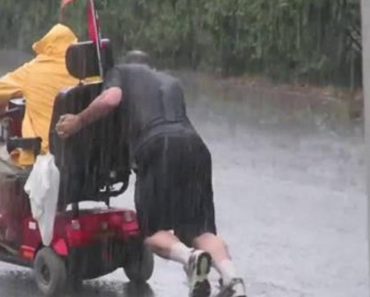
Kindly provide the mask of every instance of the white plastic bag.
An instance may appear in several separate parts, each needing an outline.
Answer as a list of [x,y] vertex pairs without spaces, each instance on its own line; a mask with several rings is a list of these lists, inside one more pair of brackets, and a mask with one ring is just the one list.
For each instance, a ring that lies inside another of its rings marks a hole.
[[41,236],[44,246],[49,246],[53,238],[54,223],[57,207],[60,179],[60,174],[58,169],[55,164],[53,155],[49,154],[45,155],[39,155],[37,158],[30,175],[25,185],[24,190],[29,196],[33,218],[37,221]]

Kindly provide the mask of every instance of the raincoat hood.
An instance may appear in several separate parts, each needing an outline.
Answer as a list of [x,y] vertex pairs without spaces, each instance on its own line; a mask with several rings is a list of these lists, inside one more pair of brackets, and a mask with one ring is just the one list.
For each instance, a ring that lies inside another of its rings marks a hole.
[[[26,103],[25,112],[22,124],[22,136],[28,138],[41,137],[42,140],[41,147],[43,153],[49,152],[49,132],[55,99],[58,94],[63,90],[77,85],[79,81],[70,75],[66,67],[65,57],[67,48],[72,44],[78,41],[74,33],[67,27],[58,23],[40,40],[33,44],[33,49],[36,53],[36,57],[13,71],[0,78],[0,106],[6,106],[11,98],[22,96],[26,99]],[[23,166],[28,166],[33,164],[34,160],[34,153],[27,150],[21,150],[18,156],[14,153],[12,155],[17,163]]]
[[41,39],[33,44],[33,49],[37,55],[60,56],[64,58],[67,48],[72,44],[78,42],[76,35],[66,26],[61,24],[57,24]]

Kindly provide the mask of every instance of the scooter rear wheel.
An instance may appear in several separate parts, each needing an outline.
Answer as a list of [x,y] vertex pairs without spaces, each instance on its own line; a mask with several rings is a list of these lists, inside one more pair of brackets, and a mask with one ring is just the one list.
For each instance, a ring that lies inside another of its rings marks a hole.
[[123,267],[126,275],[130,281],[137,283],[142,283],[147,281],[152,275],[154,268],[154,258],[153,254],[147,247],[143,245],[143,246],[133,252],[129,253]]
[[43,294],[47,296],[56,296],[61,295],[64,291],[66,287],[67,280],[67,276],[65,263],[62,258],[55,253],[52,249],[48,248],[43,248],[38,251],[34,263],[34,272],[36,283],[38,287]]

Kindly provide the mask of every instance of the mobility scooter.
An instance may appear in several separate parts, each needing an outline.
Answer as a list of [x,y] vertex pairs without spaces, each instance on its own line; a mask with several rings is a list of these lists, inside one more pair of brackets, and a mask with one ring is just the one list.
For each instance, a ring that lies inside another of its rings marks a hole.
[[[142,237],[135,212],[129,209],[119,209],[110,207],[110,198],[121,195],[127,189],[130,172],[128,153],[128,146],[126,142],[124,118],[117,112],[81,131],[67,140],[60,139],[55,132],[55,125],[61,115],[67,113],[77,113],[87,106],[101,91],[102,82],[83,83],[89,78],[98,76],[100,70],[94,42],[87,41],[70,46],[66,54],[66,66],[71,75],[79,79],[80,83],[75,87],[60,93],[55,100],[49,136],[50,149],[60,173],[60,187],[57,213],[55,219],[53,239],[50,246],[43,246],[37,222],[33,219],[30,208],[30,202],[23,188],[29,174],[29,169],[10,170],[8,174],[5,166],[13,166],[4,160],[0,160],[0,229],[0,260],[33,268],[37,285],[44,295],[51,296],[60,294],[67,288],[76,288],[83,280],[95,278],[109,273],[122,266],[129,280],[136,282],[145,282],[151,277],[153,270],[153,254],[144,246]],[[2,137],[9,152],[17,148],[32,150],[36,156],[40,153],[41,139],[22,139],[20,127],[23,114],[24,102],[17,100],[10,102],[7,110],[2,114]],[[102,64],[105,72],[114,65],[110,41],[103,38],[101,53]],[[81,201],[94,201],[105,202],[106,206],[93,209],[81,209]],[[7,231],[12,228],[16,229],[18,237],[16,243],[7,241]]]

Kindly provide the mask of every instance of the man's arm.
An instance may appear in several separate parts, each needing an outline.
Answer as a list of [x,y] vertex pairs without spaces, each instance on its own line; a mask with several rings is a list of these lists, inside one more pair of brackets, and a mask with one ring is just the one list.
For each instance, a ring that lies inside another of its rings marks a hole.
[[61,116],[56,126],[56,130],[59,136],[63,138],[67,138],[76,133],[88,125],[104,117],[113,111],[120,103],[122,99],[122,90],[117,87],[111,87],[105,91],[95,99],[92,102],[89,106],[77,115],[67,114]]
[[86,126],[104,117],[114,110],[121,102],[122,94],[122,90],[117,87],[113,87],[106,90],[99,96],[84,110],[77,115],[80,117],[82,127],[81,128]]

